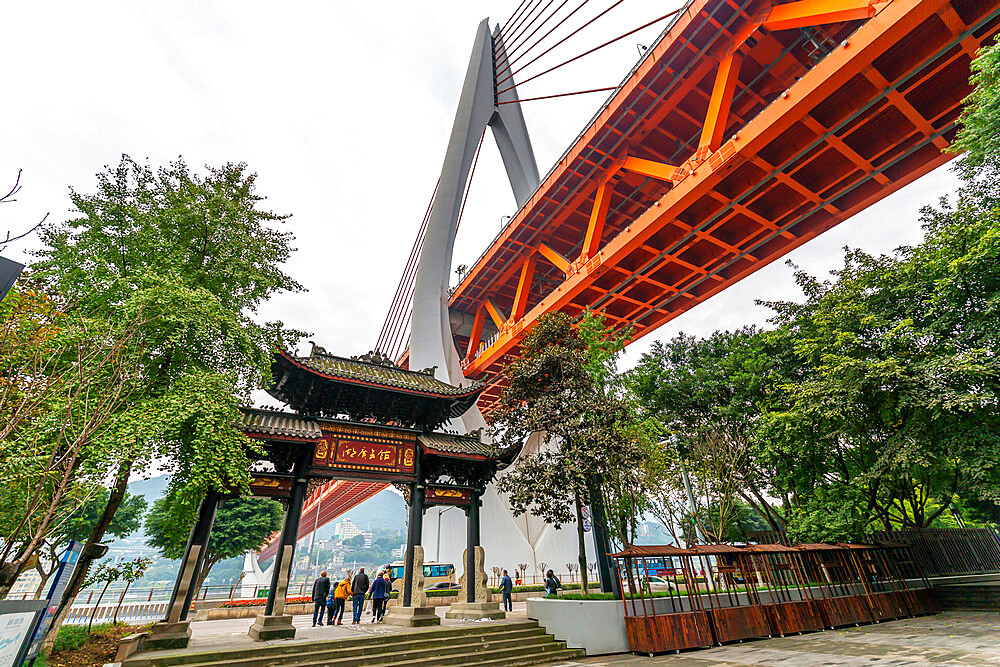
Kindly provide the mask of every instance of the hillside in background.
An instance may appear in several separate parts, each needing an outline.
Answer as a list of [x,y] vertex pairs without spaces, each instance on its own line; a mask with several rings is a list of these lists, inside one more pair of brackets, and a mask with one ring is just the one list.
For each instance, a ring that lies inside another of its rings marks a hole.
[[169,475],[162,475],[153,478],[137,480],[129,483],[127,488],[127,492],[134,495],[142,495],[146,500],[148,506],[151,506],[155,501],[163,496],[169,483]]
[[[378,532],[390,532],[405,531],[407,512],[402,496],[393,490],[387,488],[318,530],[318,539],[332,539],[336,524],[345,518],[350,518],[352,522],[362,530],[372,529]],[[165,494],[169,481],[169,475],[163,475],[145,480],[137,480],[129,483],[127,491],[131,494],[144,496],[149,507]]]

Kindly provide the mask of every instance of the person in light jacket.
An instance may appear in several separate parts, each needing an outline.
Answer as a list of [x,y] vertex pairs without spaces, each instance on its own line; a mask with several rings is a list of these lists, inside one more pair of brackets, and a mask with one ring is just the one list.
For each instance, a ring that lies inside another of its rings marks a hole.
[[328,614],[328,624],[332,624],[335,620],[336,625],[342,625],[342,620],[346,605],[346,600],[352,596],[350,579],[345,576],[343,580],[339,582],[335,589],[331,594],[328,600],[329,611]]

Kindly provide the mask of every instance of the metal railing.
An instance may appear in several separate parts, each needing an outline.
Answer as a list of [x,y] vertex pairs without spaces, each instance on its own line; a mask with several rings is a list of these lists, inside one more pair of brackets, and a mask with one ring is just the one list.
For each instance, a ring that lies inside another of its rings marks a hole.
[[875,544],[904,544],[912,547],[913,555],[926,576],[941,576],[1000,572],[1000,542],[995,532],[987,528],[944,528],[940,529],[912,529],[874,532],[870,537]]
[[[988,528],[924,528],[873,532],[868,537],[869,542],[879,545],[904,545],[913,547],[913,557],[919,565],[925,576],[940,576],[995,573],[1000,571],[1000,540],[996,532]],[[767,530],[749,532],[748,537],[751,541],[763,544],[788,544],[787,535],[781,531]]]

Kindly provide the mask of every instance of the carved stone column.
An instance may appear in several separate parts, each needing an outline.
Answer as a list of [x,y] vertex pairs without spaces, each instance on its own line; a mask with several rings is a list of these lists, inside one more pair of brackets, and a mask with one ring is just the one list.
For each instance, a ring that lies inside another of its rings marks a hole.
[[190,622],[187,617],[195,592],[195,582],[203,564],[221,495],[217,492],[210,489],[200,505],[197,519],[190,533],[168,609],[167,618],[154,624],[150,635],[142,645],[146,649],[186,648],[191,635]]
[[404,558],[404,579],[401,597],[402,604],[390,606],[382,620],[386,624],[412,627],[434,625],[440,624],[440,618],[436,615],[435,608],[427,606],[426,596],[424,592],[424,577],[423,572],[424,550],[421,544],[425,487],[420,453],[417,454],[415,465],[416,480],[410,485],[410,508],[407,544],[407,548]]
[[266,641],[274,639],[293,638],[295,634],[295,629],[292,623],[292,616],[284,614],[287,591],[304,500],[306,495],[308,484],[305,471],[311,456],[311,452],[309,456],[303,455],[296,462],[294,470],[295,476],[284,520],[270,588],[264,614],[258,615],[248,633],[251,638],[257,641]]
[[461,588],[456,602],[451,605],[445,616],[450,619],[501,619],[506,617],[506,613],[499,608],[499,603],[491,601],[492,595],[488,585],[488,576],[485,570],[485,551],[480,545],[480,524],[479,520],[480,492],[473,492],[468,510],[468,524],[467,547],[463,555],[465,571],[460,579]]

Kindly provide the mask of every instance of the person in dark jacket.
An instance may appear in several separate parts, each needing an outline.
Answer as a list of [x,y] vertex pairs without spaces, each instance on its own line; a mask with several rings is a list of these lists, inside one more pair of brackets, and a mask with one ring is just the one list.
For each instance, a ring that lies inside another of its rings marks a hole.
[[558,589],[562,588],[561,582],[551,569],[547,571],[545,583],[546,597],[556,597]]
[[327,572],[323,571],[320,576],[315,580],[312,591],[312,599],[314,603],[313,627],[317,626],[317,616],[319,625],[323,625],[323,617],[326,607],[327,597],[330,593],[331,583]]
[[504,611],[512,611],[512,593],[513,583],[508,574],[508,570],[503,570],[503,575],[500,580],[500,591],[502,596]]
[[373,614],[372,623],[381,622],[384,615],[388,600],[390,595],[391,584],[387,573],[382,576],[377,577],[372,583],[370,596],[373,604]]
[[353,619],[352,624],[356,624],[360,623],[362,613],[364,608],[365,596],[367,594],[370,584],[369,578],[364,568],[360,568],[358,573],[354,578],[351,585],[352,595],[353,593],[352,606]]

